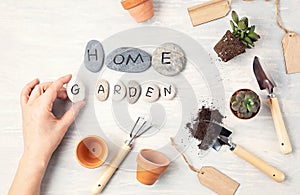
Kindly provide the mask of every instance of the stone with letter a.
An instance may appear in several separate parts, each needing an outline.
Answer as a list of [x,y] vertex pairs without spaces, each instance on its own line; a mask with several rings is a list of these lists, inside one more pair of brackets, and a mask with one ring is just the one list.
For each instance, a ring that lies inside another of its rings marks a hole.
[[99,80],[98,81],[96,87],[95,94],[98,100],[100,101],[104,101],[108,98],[109,94],[109,85],[108,81],[104,80],[105,79],[101,79]]

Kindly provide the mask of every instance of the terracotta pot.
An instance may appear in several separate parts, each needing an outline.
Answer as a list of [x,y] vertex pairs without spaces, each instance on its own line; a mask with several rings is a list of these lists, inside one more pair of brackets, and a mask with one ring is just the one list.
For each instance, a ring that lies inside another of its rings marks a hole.
[[163,154],[160,152],[154,150],[148,149],[144,149],[142,150],[141,150],[137,157],[136,162],[137,160],[137,169],[136,176],[137,180],[143,184],[147,185],[151,185],[155,183],[158,178],[166,171],[168,167],[170,162],[168,158]]
[[108,148],[106,143],[101,137],[95,136],[88,136],[83,139],[77,144],[76,151],[76,157],[79,163],[83,166],[89,168],[94,168],[98,167],[104,163],[108,155]]
[[[231,111],[237,118],[242,119],[250,119],[257,115],[260,110],[261,104],[261,102],[259,96],[253,91],[249,89],[240,89],[236,91],[235,91],[232,95],[230,99],[230,104],[229,106]],[[257,111],[250,116],[251,117],[246,118],[240,117],[237,112],[232,109],[231,100],[233,97],[234,96],[238,93],[242,91],[248,92],[252,92],[258,97],[258,101],[259,103]]]
[[154,16],[154,12],[152,0],[122,0],[121,3],[124,9],[128,11],[133,18],[139,23],[143,22],[153,17]]

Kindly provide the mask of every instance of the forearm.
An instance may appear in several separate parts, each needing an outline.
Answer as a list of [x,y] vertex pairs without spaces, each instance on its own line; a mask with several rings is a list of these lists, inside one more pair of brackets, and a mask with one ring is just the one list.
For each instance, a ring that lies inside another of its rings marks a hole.
[[38,195],[40,194],[40,190],[41,184],[43,178],[49,161],[49,159],[43,160],[37,160],[34,156],[26,155],[28,154],[23,154],[19,163],[19,165],[14,179],[10,189],[8,195]]

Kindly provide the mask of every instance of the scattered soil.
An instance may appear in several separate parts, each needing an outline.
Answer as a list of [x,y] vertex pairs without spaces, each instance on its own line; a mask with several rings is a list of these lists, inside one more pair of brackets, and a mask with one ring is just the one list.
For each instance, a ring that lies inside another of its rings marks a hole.
[[202,142],[198,145],[199,149],[203,150],[207,150],[213,143],[219,134],[221,129],[220,128],[217,124],[222,124],[222,121],[224,117],[217,109],[213,109],[207,108],[203,106],[201,109],[199,109],[197,118],[192,122],[186,124],[186,128],[189,130],[193,137]]
[[238,55],[245,52],[246,46],[228,30],[226,33],[219,42],[215,45],[214,49],[215,51],[222,60],[222,61],[226,62]]

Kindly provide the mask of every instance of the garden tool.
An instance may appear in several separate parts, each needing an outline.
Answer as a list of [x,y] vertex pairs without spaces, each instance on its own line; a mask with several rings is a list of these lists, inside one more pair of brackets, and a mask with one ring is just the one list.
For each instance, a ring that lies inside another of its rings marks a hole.
[[261,65],[257,56],[255,56],[253,63],[253,70],[261,90],[267,89],[269,94],[268,97],[269,106],[271,111],[277,135],[278,140],[280,145],[280,149],[282,153],[287,154],[292,152],[292,147],[290,141],[284,122],[279,105],[278,100],[273,91],[273,90],[275,86],[266,75]]
[[133,146],[135,139],[139,137],[145,133],[150,129],[152,128],[152,125],[148,126],[147,128],[145,127],[147,122],[148,121],[144,121],[144,119],[140,117],[138,117],[138,118],[130,132],[129,137],[119,149],[111,161],[106,167],[98,179],[96,183],[92,188],[92,193],[94,194],[98,194],[103,190],[110,179],[121,164],[131,150]]
[[[282,182],[285,178],[285,175],[279,170],[248,151],[241,146],[232,142],[230,136],[233,133],[224,127],[219,125],[221,129],[221,131],[212,147],[217,151],[219,151],[222,146],[225,145],[229,146],[230,150],[239,157],[245,160],[274,180],[278,182]],[[219,124],[214,124],[217,125]]]

